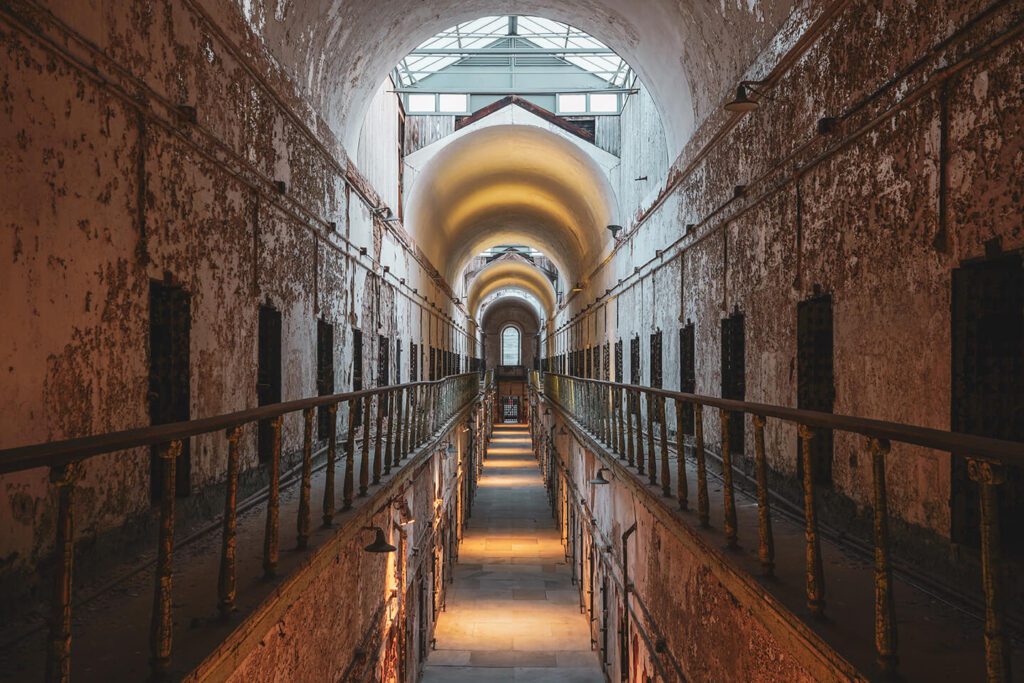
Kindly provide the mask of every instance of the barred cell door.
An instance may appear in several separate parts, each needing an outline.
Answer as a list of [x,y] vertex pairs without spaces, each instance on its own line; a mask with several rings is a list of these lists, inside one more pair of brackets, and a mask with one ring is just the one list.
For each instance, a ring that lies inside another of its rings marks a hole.
[[516,396],[506,396],[502,398],[502,423],[518,423],[520,420],[520,397]]

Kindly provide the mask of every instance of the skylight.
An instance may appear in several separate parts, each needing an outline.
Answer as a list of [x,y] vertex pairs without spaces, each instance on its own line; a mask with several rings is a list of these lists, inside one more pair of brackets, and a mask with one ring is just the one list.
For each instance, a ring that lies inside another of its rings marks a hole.
[[396,67],[396,84],[402,88],[414,87],[421,80],[447,67],[467,59],[479,60],[483,50],[496,67],[542,68],[553,60],[574,65],[604,80],[609,88],[628,87],[632,78],[630,70],[623,60],[602,43],[589,35],[564,23],[538,17],[520,16],[491,16],[468,21],[441,32],[423,43]]

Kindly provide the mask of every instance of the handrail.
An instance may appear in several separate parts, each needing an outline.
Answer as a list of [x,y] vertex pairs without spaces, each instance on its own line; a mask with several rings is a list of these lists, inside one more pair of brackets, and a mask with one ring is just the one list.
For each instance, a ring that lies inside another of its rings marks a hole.
[[[223,430],[228,441],[220,569],[217,581],[218,609],[224,617],[235,609],[237,594],[237,501],[243,427],[252,423],[268,427],[266,526],[263,541],[263,568],[266,577],[275,577],[279,556],[281,461],[283,416],[298,412],[304,418],[297,523],[297,549],[307,549],[313,521],[311,491],[314,421],[317,409],[327,409],[326,432],[326,463],[321,518],[325,527],[331,526],[337,510],[352,510],[355,496],[364,497],[430,439],[464,409],[478,401],[489,415],[493,407],[493,390],[489,383],[481,387],[477,373],[464,373],[433,381],[408,383],[290,401],[199,419],[0,450],[0,473],[47,466],[57,494],[54,590],[50,606],[46,680],[66,682],[71,678],[72,573],[74,556],[74,495],[80,462],[96,455],[147,446],[156,446],[154,465],[158,466],[159,538],[155,573],[154,606],[150,631],[151,665],[155,679],[165,677],[170,667],[173,630],[173,568],[177,461],[186,439]],[[347,405],[347,431],[338,434],[339,404]],[[335,490],[336,464],[344,464],[340,501]],[[361,429],[362,443],[356,443],[356,431]]]
[[464,373],[432,381],[425,381],[379,387],[357,391],[292,400],[209,417],[137,428],[43,443],[0,449],[0,475],[38,467],[67,465],[93,456],[137,447],[150,446],[234,427],[248,423],[273,418],[306,409],[333,405],[399,389],[407,389],[441,384],[454,377],[464,377],[478,373]]
[[[1024,467],[1024,443],[869,419],[571,376],[545,372],[543,398],[574,418],[579,427],[642,476],[665,495],[678,498],[680,509],[688,510],[689,500],[685,440],[692,437],[696,469],[698,518],[702,526],[709,526],[709,501],[705,453],[704,408],[716,408],[719,416],[723,495],[723,530],[729,547],[736,547],[738,534],[732,459],[735,451],[729,422],[752,416],[758,521],[758,555],[764,576],[773,576],[775,565],[764,429],[768,418],[794,423],[798,428],[806,549],[806,594],[808,611],[817,617],[825,611],[825,582],[815,500],[820,484],[815,478],[816,458],[811,444],[819,430],[832,430],[865,436],[872,467],[872,501],[874,553],[875,642],[878,665],[884,672],[894,672],[898,664],[895,607],[893,595],[885,462],[893,441],[950,452],[967,459],[968,475],[979,487],[982,588],[985,602],[985,663],[988,680],[1007,680],[1010,654],[1003,628],[1003,606],[1001,601],[998,486],[1006,481],[1006,465]],[[669,400],[674,404],[676,471],[670,467]],[[531,384],[533,401],[542,393]]]
[[775,418],[802,424],[811,427],[857,433],[870,438],[883,439],[945,451],[1001,461],[1010,465],[1024,467],[1024,443],[881,420],[808,410],[662,389],[640,385],[625,384],[547,372],[545,376],[584,381],[606,387],[636,389],[663,398],[680,399],[687,403],[704,405],[730,411]]

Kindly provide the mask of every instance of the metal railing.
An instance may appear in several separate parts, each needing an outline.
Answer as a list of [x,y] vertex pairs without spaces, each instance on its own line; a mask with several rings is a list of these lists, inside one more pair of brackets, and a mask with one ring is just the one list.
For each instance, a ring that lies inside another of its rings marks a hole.
[[[57,492],[56,567],[49,619],[46,677],[50,682],[71,680],[72,573],[74,550],[73,510],[75,485],[80,463],[94,456],[149,446],[156,447],[162,474],[162,487],[159,493],[159,537],[150,638],[151,666],[155,677],[165,676],[171,663],[173,623],[172,616],[176,461],[187,438],[226,430],[228,451],[220,565],[218,580],[218,610],[225,616],[234,610],[237,593],[236,517],[242,434],[246,426],[268,420],[272,430],[272,448],[266,465],[269,478],[263,550],[263,572],[268,578],[275,575],[279,555],[281,435],[284,415],[301,412],[304,426],[297,520],[297,546],[307,548],[312,523],[311,488],[315,411],[327,409],[326,466],[321,518],[325,527],[331,526],[337,509],[335,475],[338,453],[337,415],[340,404],[346,404],[348,423],[344,441],[344,467],[340,512],[351,510],[355,496],[364,497],[407,458],[482,392],[478,373],[466,373],[431,382],[419,382],[285,402],[207,418],[22,447],[0,450],[0,474],[47,466]],[[356,478],[356,432],[361,426],[363,438],[359,448],[358,482]]]
[[[677,497],[681,509],[688,510],[690,493],[686,469],[684,425],[692,428],[697,487],[697,515],[702,526],[709,526],[709,504],[704,426],[704,409],[718,410],[722,469],[724,532],[729,547],[736,547],[738,532],[729,421],[750,416],[754,434],[754,464],[758,510],[758,556],[764,576],[774,575],[774,551],[764,431],[769,418],[798,426],[802,480],[807,607],[813,615],[822,615],[825,604],[825,586],[815,498],[818,493],[811,442],[817,429],[833,430],[863,436],[872,459],[874,570],[874,634],[877,662],[884,671],[895,672],[898,662],[885,463],[892,441],[950,452],[967,458],[969,477],[980,486],[981,573],[985,607],[985,663],[988,681],[1009,680],[1010,654],[1004,629],[1000,589],[1000,558],[998,486],[1005,481],[1005,466],[1024,467],[1024,444],[883,421],[608,382],[549,373],[544,375],[544,396],[569,414],[613,455],[623,460],[667,496]],[[678,454],[672,472],[667,414],[670,404],[675,413],[674,451]]]

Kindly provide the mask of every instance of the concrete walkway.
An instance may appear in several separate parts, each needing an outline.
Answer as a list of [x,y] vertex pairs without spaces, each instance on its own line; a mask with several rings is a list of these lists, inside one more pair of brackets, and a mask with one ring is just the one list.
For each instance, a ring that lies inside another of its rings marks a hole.
[[526,425],[504,425],[495,428],[460,555],[448,593],[446,610],[440,614],[436,631],[436,647],[427,660],[422,681],[429,683],[487,683],[492,681],[569,682],[599,682],[605,680],[593,649],[587,622],[580,610],[578,590],[572,583],[558,531],[553,520],[537,462],[534,458]]

